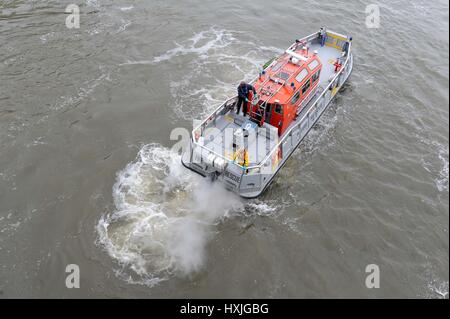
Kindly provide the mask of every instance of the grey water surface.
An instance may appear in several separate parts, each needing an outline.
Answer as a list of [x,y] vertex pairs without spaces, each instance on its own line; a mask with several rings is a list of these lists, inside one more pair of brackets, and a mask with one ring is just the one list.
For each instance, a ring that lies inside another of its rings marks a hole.
[[[449,9],[447,0],[345,1],[222,1],[0,0],[0,298],[181,298],[185,297],[314,298],[448,298],[449,266],[449,193],[448,170],[449,148]],[[261,65],[290,45],[295,39],[315,32],[323,25],[335,31],[353,36],[354,71],[347,85],[263,196],[255,200],[243,201],[182,167],[169,133],[175,128],[191,129],[193,119],[200,119],[233,93],[240,80],[253,78]],[[80,5],[80,29],[67,29],[65,8],[72,3]],[[373,3],[380,5],[380,28],[366,28],[366,7]],[[377,264],[380,270],[380,289],[368,289],[365,284],[368,264]],[[80,270],[80,288],[66,288],[66,265],[77,264]]]

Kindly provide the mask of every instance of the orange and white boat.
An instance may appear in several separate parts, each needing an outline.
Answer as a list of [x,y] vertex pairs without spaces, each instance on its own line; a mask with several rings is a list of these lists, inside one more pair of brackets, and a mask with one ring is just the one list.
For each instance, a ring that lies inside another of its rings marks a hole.
[[239,97],[235,96],[226,101],[196,127],[192,132],[192,138],[188,147],[183,154],[182,159],[183,165],[202,175],[224,183],[227,188],[246,198],[253,198],[258,196],[264,191],[332,101],[350,75],[353,67],[352,38],[326,29],[322,28],[317,32],[294,42],[282,55],[271,60],[262,69],[258,77],[251,83],[255,89],[255,93],[249,92],[248,115],[237,114],[235,106]]

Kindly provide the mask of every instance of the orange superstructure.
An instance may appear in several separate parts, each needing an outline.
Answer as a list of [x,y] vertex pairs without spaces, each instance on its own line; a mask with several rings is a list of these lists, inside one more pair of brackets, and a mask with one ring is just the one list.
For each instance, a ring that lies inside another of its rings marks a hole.
[[281,56],[270,64],[260,75],[260,76],[254,84],[258,97],[257,102],[251,105],[250,117],[261,125],[266,122],[273,126],[278,128],[279,135],[282,135],[299,113],[304,105],[303,101],[307,100],[318,85],[319,81],[322,64],[317,54],[310,52],[306,46],[302,46],[302,43],[298,43],[292,50],[288,50]]

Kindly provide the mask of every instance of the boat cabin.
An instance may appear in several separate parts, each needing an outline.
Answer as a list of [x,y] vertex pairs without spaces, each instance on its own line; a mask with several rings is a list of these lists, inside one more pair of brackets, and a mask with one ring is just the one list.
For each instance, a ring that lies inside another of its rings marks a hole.
[[280,137],[295,119],[302,109],[313,95],[313,93],[318,86],[322,64],[317,53],[309,51],[309,48],[299,43],[291,50],[287,50],[282,56],[275,60],[261,73],[254,85],[257,93],[255,98],[251,93],[249,100],[254,102],[250,105],[249,113],[252,120],[261,126],[265,122],[277,128]]

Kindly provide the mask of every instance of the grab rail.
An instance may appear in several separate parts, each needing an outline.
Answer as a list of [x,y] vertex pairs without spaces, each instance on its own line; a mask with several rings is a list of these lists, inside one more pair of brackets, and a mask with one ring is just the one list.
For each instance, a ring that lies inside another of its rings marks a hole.
[[[293,130],[302,124],[306,117],[308,117],[311,111],[318,102],[326,93],[335,82],[339,76],[347,66],[351,56],[351,42],[349,42],[348,52],[346,60],[339,71],[336,74],[324,90],[314,102],[310,108],[300,120],[299,122],[288,130],[285,135],[278,143],[260,163],[260,164],[248,167],[246,168],[249,170],[257,169],[258,168],[262,168],[263,164],[265,164],[285,141],[289,137],[290,137]],[[333,33],[328,31],[326,32]]]
[[[244,170],[251,171],[249,170],[261,169],[266,163],[286,140],[286,139],[292,135],[293,130],[300,126],[309,115],[311,111],[318,102],[326,93],[335,82],[340,75],[347,66],[351,56],[351,49],[352,43],[350,40],[348,43],[347,57],[341,68],[323,91],[300,120],[286,132],[284,137],[275,145],[269,153],[259,164],[247,167],[241,165],[227,158],[223,155],[219,154],[208,148],[198,143],[195,138],[195,132],[200,129],[200,137],[203,133],[204,125],[209,121],[214,120],[217,116],[217,115],[231,100],[236,99],[237,95],[229,98],[216,109],[197,126],[192,131],[193,143],[197,146],[206,151],[229,162],[233,162],[237,166]],[[301,41],[310,41],[318,37],[316,32],[298,40]],[[327,32],[341,37],[341,35],[328,29]],[[287,49],[290,49],[297,45],[296,41]],[[249,83],[253,83],[259,78],[257,77]]]
[[[205,124],[205,122],[213,116],[227,104],[228,102],[237,97],[237,95],[233,95],[235,96],[230,97],[215,110],[204,120],[196,127],[192,130],[192,133],[198,129]],[[310,41],[315,38],[317,37],[317,32],[312,34],[311,34],[301,39],[298,40],[300,41]],[[297,43],[298,42],[294,42],[288,49],[292,49]],[[256,81],[259,77],[255,77],[250,83],[255,83]]]

